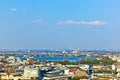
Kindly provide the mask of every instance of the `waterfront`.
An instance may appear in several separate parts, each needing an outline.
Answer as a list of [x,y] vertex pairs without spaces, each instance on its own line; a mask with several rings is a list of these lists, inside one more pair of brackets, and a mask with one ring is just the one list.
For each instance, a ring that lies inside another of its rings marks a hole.
[[[98,60],[96,58],[92,56],[81,55],[79,56],[37,56],[31,57],[32,59],[40,61],[60,61],[67,60],[71,62],[76,62],[82,60],[88,60],[86,59],[93,60]],[[28,57],[21,56],[18,57],[21,59],[27,59],[29,57],[27,56]]]
[[91,56],[90,57],[86,56],[75,56],[77,57],[69,56],[53,56],[55,57],[49,56],[42,56],[44,57],[40,56],[38,57],[36,56],[33,58],[37,60],[48,61],[58,61],[67,60],[71,62],[76,62],[77,61],[89,59],[92,60],[96,60],[96,58]]
[[[90,51],[77,51],[75,50],[70,52],[64,51],[67,53],[62,53],[54,51],[52,52],[48,52],[34,51],[36,52],[28,51],[21,51],[17,50],[19,51],[1,51],[0,58],[1,66],[1,78],[4,79],[10,79],[19,80],[17,79],[25,80],[23,79],[32,80],[54,80],[61,80],[62,77],[62,80],[73,80],[88,79],[92,79],[94,80],[95,78],[99,79],[103,78],[105,74],[107,76],[106,79],[107,80],[116,77],[116,79],[119,78],[119,65],[120,57],[119,59],[120,54],[117,52],[112,51],[110,52],[104,51],[104,53],[99,51],[94,51],[96,52]],[[9,73],[9,75],[11,76],[7,77]],[[8,74],[8,70],[10,71]],[[97,75],[99,76],[94,76]],[[107,78],[110,77],[109,79]],[[114,52],[114,56],[113,54]],[[101,76],[102,74],[102,77]]]

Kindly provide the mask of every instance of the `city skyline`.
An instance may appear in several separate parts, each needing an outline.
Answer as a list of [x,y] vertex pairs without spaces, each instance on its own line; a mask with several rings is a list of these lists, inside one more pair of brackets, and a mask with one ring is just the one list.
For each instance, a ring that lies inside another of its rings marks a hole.
[[18,1],[14,0],[11,1],[7,0],[1,0],[0,3],[0,33],[0,49],[52,49],[64,49],[62,48],[71,49],[77,48],[84,49],[120,49],[120,25],[119,20],[120,22],[120,15],[119,17],[120,12],[119,5],[120,1],[118,0],[112,1],[114,0],[94,0],[90,1],[86,0],[71,0],[67,1],[63,0],[38,0],[34,1],[30,0],[29,1],[21,0]]

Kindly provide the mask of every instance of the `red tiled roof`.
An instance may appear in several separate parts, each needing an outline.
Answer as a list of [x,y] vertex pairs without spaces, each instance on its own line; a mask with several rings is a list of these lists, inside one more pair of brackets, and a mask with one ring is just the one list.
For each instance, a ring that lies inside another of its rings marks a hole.
[[115,62],[114,64],[116,65],[120,65],[120,62]]
[[69,72],[74,72],[78,70],[80,70],[85,71],[78,67],[71,67],[70,69],[69,67]]

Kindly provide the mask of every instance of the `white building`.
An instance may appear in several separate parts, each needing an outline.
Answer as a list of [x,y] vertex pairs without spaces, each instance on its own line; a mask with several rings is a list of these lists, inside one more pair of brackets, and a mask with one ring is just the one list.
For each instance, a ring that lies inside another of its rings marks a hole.
[[40,75],[40,70],[37,68],[32,68],[26,67],[24,70],[24,77],[31,78],[31,77],[38,78]]
[[84,70],[87,71],[89,69],[89,65],[85,64],[80,64],[79,67]]

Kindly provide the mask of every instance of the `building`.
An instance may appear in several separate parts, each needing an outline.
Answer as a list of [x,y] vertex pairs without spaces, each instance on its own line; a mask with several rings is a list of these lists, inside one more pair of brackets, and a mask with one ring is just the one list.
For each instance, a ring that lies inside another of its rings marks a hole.
[[50,71],[49,73],[48,71],[43,79],[46,80],[68,80],[68,76],[64,75],[65,74],[61,74],[61,71]]
[[25,67],[24,70],[24,77],[30,78],[34,78],[38,79],[40,75],[40,71],[39,68],[35,68]]

